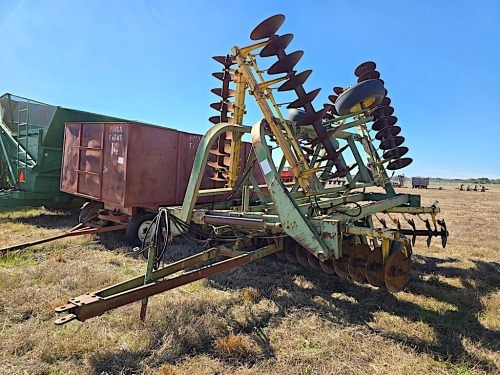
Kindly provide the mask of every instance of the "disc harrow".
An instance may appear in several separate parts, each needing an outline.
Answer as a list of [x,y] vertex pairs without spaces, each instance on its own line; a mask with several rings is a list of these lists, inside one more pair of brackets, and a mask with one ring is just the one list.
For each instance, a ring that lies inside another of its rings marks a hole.
[[[211,91],[221,99],[209,106],[219,113],[208,120],[213,125],[202,139],[196,155],[182,206],[162,208],[158,214],[149,244],[143,244],[142,250],[148,259],[145,275],[72,299],[55,312],[70,314],[55,322],[60,325],[74,319],[82,321],[133,301],[142,300],[141,316],[143,320],[149,296],[258,260],[275,253],[278,258],[312,270],[395,292],[403,290],[410,280],[411,259],[417,236],[425,237],[429,247],[433,237],[440,237],[442,247],[446,246],[449,233],[444,220],[436,218],[440,211],[438,205],[422,206],[419,195],[396,193],[388,173],[403,168],[411,163],[401,130],[376,63],[368,60],[355,68],[353,85],[347,87],[333,86],[333,94],[328,95],[329,102],[317,111],[313,103],[320,95],[320,88],[306,90],[305,85],[313,70],[297,70],[304,51],[286,52],[293,40],[293,33],[278,34],[286,16],[279,14],[262,21],[250,34],[252,45],[234,46],[229,54],[213,57],[223,68],[212,75],[222,84]],[[207,250],[169,265],[160,267],[160,259],[175,235],[205,243]],[[263,118],[252,126],[244,125],[245,101],[250,97],[255,99]],[[244,163],[240,163],[241,137],[248,133],[252,141],[252,150]],[[227,194],[231,198],[205,206],[195,204],[201,196]],[[215,183],[224,184],[223,188],[201,189],[201,183],[204,173],[211,173]],[[292,185],[285,184],[280,177],[286,166],[293,175]],[[292,95],[292,101],[279,104],[274,95]],[[289,111],[287,118],[281,113],[284,104]],[[262,61],[268,68],[258,68]]]

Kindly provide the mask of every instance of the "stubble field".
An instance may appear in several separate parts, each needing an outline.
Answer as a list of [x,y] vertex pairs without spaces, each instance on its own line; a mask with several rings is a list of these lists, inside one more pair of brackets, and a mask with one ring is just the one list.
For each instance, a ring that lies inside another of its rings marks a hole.
[[[83,323],[75,322],[60,327],[54,326],[54,308],[65,303],[67,299],[142,274],[146,261],[132,253],[121,232],[92,236],[73,237],[0,258],[0,374],[274,374],[500,374],[500,189],[491,189],[483,193],[446,188],[422,190],[400,189],[400,192],[421,194],[424,206],[438,200],[450,232],[447,248],[442,249],[438,238],[427,248],[424,239],[419,239],[415,248],[410,282],[403,292],[392,294],[385,290],[358,284],[270,258],[151,298],[145,324],[139,320],[140,303],[131,304]],[[42,209],[0,210],[0,247],[61,233],[77,223],[77,210],[65,212]],[[168,256],[168,261],[200,250],[181,243],[173,247]]]

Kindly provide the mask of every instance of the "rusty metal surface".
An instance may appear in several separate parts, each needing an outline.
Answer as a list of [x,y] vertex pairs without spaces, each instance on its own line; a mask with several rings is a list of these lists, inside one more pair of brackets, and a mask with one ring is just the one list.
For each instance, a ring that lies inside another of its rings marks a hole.
[[[61,191],[120,207],[152,207],[182,204],[186,187],[188,183],[194,158],[202,136],[197,134],[182,132],[172,129],[136,123],[67,123],[65,130],[64,149],[61,182]],[[211,180],[213,172],[206,168],[201,185],[202,190],[224,187],[223,183]],[[244,163],[252,145],[245,143],[241,151],[241,157]],[[225,197],[201,197],[198,203],[209,203]]]

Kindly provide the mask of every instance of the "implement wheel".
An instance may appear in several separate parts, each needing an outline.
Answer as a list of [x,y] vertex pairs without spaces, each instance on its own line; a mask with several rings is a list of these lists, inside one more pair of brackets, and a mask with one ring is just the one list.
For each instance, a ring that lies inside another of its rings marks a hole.
[[129,242],[131,246],[141,246],[143,243],[148,244],[151,240],[152,233],[154,228],[150,229],[150,225],[153,223],[153,219],[156,217],[156,213],[150,212],[142,212],[132,217],[126,228],[126,237]]
[[342,92],[335,101],[335,108],[341,116],[345,115],[365,109],[370,109],[375,107],[385,96],[385,89],[383,83],[378,79],[371,79],[359,83]]

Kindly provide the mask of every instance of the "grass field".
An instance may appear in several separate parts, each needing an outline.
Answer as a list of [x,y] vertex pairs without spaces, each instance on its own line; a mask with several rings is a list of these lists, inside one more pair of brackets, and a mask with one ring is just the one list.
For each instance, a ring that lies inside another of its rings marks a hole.
[[[424,239],[418,239],[414,252],[411,279],[405,291],[395,294],[272,259],[264,259],[244,267],[151,298],[145,324],[139,320],[140,303],[134,303],[83,323],[73,322],[57,328],[54,324],[54,308],[65,303],[67,299],[138,275],[144,271],[145,260],[130,251],[122,233],[75,237],[48,244],[0,258],[0,374],[274,374],[499,374],[500,368],[500,189],[491,189],[484,193],[459,191],[450,187],[444,190],[430,189],[425,190],[399,189],[403,192],[422,194],[422,203],[428,205],[438,200],[451,235],[445,250],[436,238],[428,249]],[[0,211],[0,247],[57,234],[77,223],[77,211],[61,212],[42,209]],[[180,243],[168,255],[170,260],[193,253],[198,249]]]

